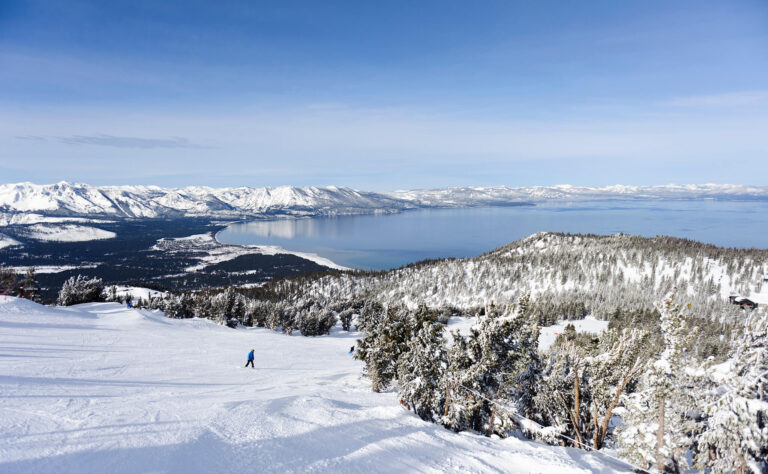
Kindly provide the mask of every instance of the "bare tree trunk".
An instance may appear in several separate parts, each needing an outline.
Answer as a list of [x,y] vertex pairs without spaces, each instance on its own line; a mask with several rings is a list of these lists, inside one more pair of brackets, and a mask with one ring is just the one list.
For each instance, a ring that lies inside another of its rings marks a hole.
[[628,375],[624,378],[607,410],[605,415],[602,421],[602,425],[597,429],[597,413],[595,413],[596,432],[594,440],[594,449],[599,450],[602,446],[604,442],[612,415],[612,413],[620,401],[620,398],[628,383],[635,375],[639,370],[641,366],[636,365]]
[[594,430],[593,441],[593,449],[598,450],[600,449],[600,445],[599,441],[601,438],[601,431],[602,427],[598,423],[598,410],[597,403],[593,401],[594,414],[593,417]]
[[490,437],[493,433],[494,422],[495,418],[495,415],[496,407],[494,403],[492,406],[491,414],[489,422],[488,429],[486,433],[486,435]]
[[583,447],[584,445],[583,438],[580,430],[576,428],[579,424],[576,416],[574,416],[573,410],[569,407],[565,399],[561,393],[557,392],[560,397],[564,407],[570,418],[575,430],[574,433],[576,440],[580,446],[577,447]]
[[657,463],[657,467],[660,472],[664,472],[664,462],[662,454],[663,445],[664,423],[664,398],[659,401],[658,425],[657,438],[657,448],[656,453]]
[[451,398],[450,395],[450,384],[446,382],[446,398],[444,412],[444,416],[448,415]]
[[578,361],[576,361],[574,365],[574,409],[576,422],[575,420],[575,428],[578,433],[581,433],[580,416],[580,385],[579,387]]

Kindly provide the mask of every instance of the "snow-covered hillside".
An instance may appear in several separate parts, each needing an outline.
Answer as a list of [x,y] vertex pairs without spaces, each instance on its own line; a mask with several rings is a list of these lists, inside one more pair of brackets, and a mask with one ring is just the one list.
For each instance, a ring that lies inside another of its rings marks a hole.
[[0,249],[7,247],[16,246],[22,245],[21,244],[21,243],[10,237],[4,234],[0,233]]
[[117,235],[113,232],[94,227],[72,224],[57,224],[41,223],[24,227],[21,232],[22,236],[28,238],[36,240],[64,242],[81,242],[95,240],[101,240],[113,238]]
[[584,303],[589,311],[604,318],[618,307],[631,308],[651,308],[656,300],[675,287],[686,301],[692,301],[700,309],[708,304],[707,315],[715,307],[722,308],[729,294],[752,295],[763,291],[763,274],[768,265],[768,250],[725,249],[688,240],[669,237],[648,238],[618,234],[609,236],[538,233],[475,258],[431,261],[398,269],[382,274],[351,274],[333,275],[304,283],[277,282],[285,287],[298,285],[297,294],[315,301],[336,301],[344,299],[373,298],[386,304],[403,304],[413,309],[422,303],[433,308],[453,308],[470,311],[493,302],[499,305],[513,304],[522,293],[531,293],[534,300],[550,305],[552,315],[575,303]]
[[197,186],[175,189],[152,186],[95,186],[63,182],[50,185],[24,183],[0,185],[0,223],[26,222],[24,218],[17,215],[32,213],[56,216],[103,216],[123,218],[146,218],[180,216],[198,216],[228,218],[279,215],[306,216],[392,212],[425,207],[467,207],[516,204],[548,201],[670,199],[768,200],[768,187],[754,187],[739,185],[722,185],[610,186],[602,188],[566,185],[511,188],[502,186],[485,188],[467,187],[385,193],[366,192],[338,186],[316,187],[213,188]]
[[[340,332],[317,338],[291,337],[263,329],[230,329],[202,320],[171,320],[158,313],[126,309],[116,304],[104,303],[65,308],[48,308],[27,301],[0,296],[0,473],[33,472],[335,472],[612,472],[628,466],[577,449],[552,447],[512,438],[501,440],[468,433],[457,434],[422,420],[397,405],[395,393],[373,393],[360,377],[361,364],[346,353],[355,336]],[[256,370],[243,368],[246,354],[251,347],[256,349]]]

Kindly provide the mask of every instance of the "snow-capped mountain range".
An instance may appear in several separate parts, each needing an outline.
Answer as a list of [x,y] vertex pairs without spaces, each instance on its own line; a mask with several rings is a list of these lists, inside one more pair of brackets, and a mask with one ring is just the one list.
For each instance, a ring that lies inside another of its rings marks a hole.
[[254,188],[249,187],[221,188],[202,187],[164,188],[156,186],[98,186],[62,182],[43,186],[31,183],[6,184],[0,185],[0,214],[13,215],[36,213],[46,216],[77,216],[121,218],[196,217],[253,217],[271,215],[325,215],[387,213],[426,207],[466,207],[515,205],[550,201],[700,199],[733,200],[768,200],[768,186],[723,185],[719,184],[687,185],[590,187],[565,185],[524,187],[465,187],[403,191],[388,193],[366,192],[340,186],[312,187],[287,186]]
[[230,188],[188,187],[180,189],[172,189],[153,186],[95,186],[63,182],[50,185],[39,185],[28,183],[0,185],[0,212],[15,213],[38,213],[50,216],[105,216],[117,218],[148,218],[190,216],[219,217],[255,216],[276,214],[313,215],[350,214],[398,211],[412,206],[406,201],[381,194],[357,191],[346,187],[300,187],[252,188],[246,187]]
[[679,185],[670,184],[655,186],[638,186],[616,185],[601,187],[594,187],[565,185],[518,187],[514,188],[504,186],[494,187],[462,187],[394,192],[393,196],[415,203],[422,207],[462,207],[502,205],[522,202],[537,203],[551,201],[624,200],[698,200],[702,199],[719,200],[757,200],[761,201],[768,200],[768,186],[754,186],[723,184]]

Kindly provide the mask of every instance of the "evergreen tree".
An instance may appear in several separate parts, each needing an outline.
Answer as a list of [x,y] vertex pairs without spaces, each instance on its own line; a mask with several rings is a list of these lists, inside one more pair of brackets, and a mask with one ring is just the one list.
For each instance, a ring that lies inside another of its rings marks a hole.
[[587,424],[587,437],[591,437],[591,447],[597,450],[601,449],[612,428],[611,422],[615,411],[621,407],[622,396],[626,393],[631,393],[644,366],[643,348],[647,341],[647,332],[626,329],[622,332],[614,331],[606,331],[600,339],[597,355],[585,358],[585,367],[587,371],[591,403],[592,407],[586,411],[590,414]]
[[532,315],[530,307],[530,294],[524,294],[520,299],[518,304],[517,315],[523,322],[520,334],[520,346],[522,354],[517,370],[518,374],[515,380],[517,393],[516,397],[519,412],[528,418],[533,418],[536,413],[534,400],[542,375],[542,366],[539,354],[539,339],[540,331],[537,318]]
[[89,279],[81,274],[76,277],[70,277],[63,285],[59,293],[58,300],[58,305],[65,306],[84,303],[104,301],[103,295],[104,285],[102,280],[98,278]]
[[405,354],[401,356],[398,371],[399,396],[401,403],[410,407],[421,419],[436,422],[443,415],[445,403],[445,373],[447,366],[447,354],[445,349],[444,330],[444,325],[428,322],[424,322],[421,327],[409,340]]
[[662,301],[657,303],[665,349],[656,360],[651,361],[644,375],[643,389],[625,398],[627,410],[623,420],[624,424],[620,438],[626,456],[633,462],[646,466],[655,466],[660,472],[668,468],[679,470],[687,465],[686,452],[692,444],[691,436],[696,430],[695,422],[689,415],[696,394],[692,393],[694,385],[684,371],[686,356],[684,348],[695,333],[695,329],[688,328],[686,319],[688,315],[689,306],[680,306],[676,301],[676,293],[670,292]]
[[[472,329],[468,338],[460,341],[461,335],[454,335],[454,345],[449,357],[450,393],[453,399],[443,424],[456,430],[472,429],[489,434],[497,433],[503,436],[515,428],[517,422],[512,418],[519,410],[522,399],[528,404],[532,389],[527,383],[537,370],[538,329],[533,318],[528,312],[528,296],[523,296],[520,301],[516,315],[500,315],[493,305],[487,306],[478,326]],[[502,411],[499,405],[506,406]]]
[[345,331],[350,331],[351,327],[354,310],[352,308],[341,311],[338,316],[342,324],[342,329]]
[[735,345],[735,349],[731,362],[731,370],[725,385],[716,391],[715,399],[710,401],[704,431],[698,441],[699,452],[696,463],[701,470],[708,469],[715,473],[736,472],[741,473],[752,472],[756,474],[768,471],[768,313],[758,313],[751,316],[746,322],[742,338]]
[[401,354],[406,351],[409,334],[409,313],[402,307],[389,307],[385,315],[377,325],[368,327],[364,338],[358,341],[358,347],[355,353],[355,357],[365,362],[365,373],[371,380],[373,391],[379,392],[388,388],[391,382],[397,378],[397,370],[398,360]]

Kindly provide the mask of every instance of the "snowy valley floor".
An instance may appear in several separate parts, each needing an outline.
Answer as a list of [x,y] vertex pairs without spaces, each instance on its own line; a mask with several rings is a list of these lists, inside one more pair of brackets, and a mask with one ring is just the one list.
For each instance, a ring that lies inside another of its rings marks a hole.
[[[491,439],[469,433],[456,434],[421,420],[399,406],[394,393],[373,394],[360,374],[362,366],[346,352],[356,339],[341,331],[319,338],[291,337],[263,329],[228,329],[204,320],[171,320],[158,313],[126,309],[116,304],[94,304],[52,309],[26,301],[0,296],[0,472],[335,472],[613,472],[627,467],[581,450],[547,446],[517,439]],[[249,349],[256,348],[256,370],[242,368]]]

